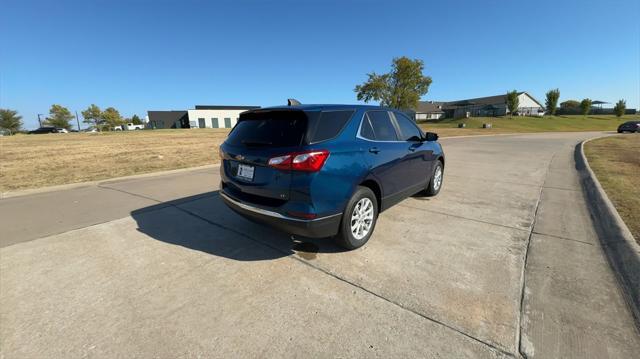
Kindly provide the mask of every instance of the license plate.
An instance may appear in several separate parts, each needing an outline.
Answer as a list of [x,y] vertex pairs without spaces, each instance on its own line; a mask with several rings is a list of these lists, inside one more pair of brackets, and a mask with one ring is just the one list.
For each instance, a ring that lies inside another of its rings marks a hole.
[[240,164],[238,166],[237,177],[247,180],[251,181],[253,180],[254,172],[254,168],[255,167],[246,165]]

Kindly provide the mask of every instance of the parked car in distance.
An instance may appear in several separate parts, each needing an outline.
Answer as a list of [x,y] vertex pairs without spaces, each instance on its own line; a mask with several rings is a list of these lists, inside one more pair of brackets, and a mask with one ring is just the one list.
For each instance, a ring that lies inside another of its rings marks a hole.
[[435,133],[423,133],[413,120],[400,111],[376,106],[350,105],[297,105],[252,110],[242,113],[236,125],[220,148],[221,166],[221,196],[226,204],[236,212],[251,220],[269,225],[291,234],[317,238],[334,237],[338,244],[348,249],[358,248],[368,241],[374,230],[378,214],[409,196],[419,193],[429,196],[437,195],[442,187],[445,162],[444,152]]
[[60,133],[69,133],[69,131],[67,129],[63,128],[56,128],[57,132]]
[[127,124],[116,126],[113,129],[116,131],[129,130],[140,130],[144,129],[144,125],[143,124],[139,124],[127,123]]
[[28,134],[38,134],[55,133],[59,133],[59,132],[58,128],[51,126],[44,126],[34,130],[28,131]]
[[618,127],[617,132],[620,133],[627,132],[636,133],[640,133],[640,120],[635,120],[637,121],[629,121],[622,124]]

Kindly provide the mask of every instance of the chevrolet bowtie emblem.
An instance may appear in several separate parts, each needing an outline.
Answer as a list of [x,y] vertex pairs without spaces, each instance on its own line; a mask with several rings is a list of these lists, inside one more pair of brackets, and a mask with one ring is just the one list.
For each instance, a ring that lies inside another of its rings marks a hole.
[[245,159],[245,157],[241,155],[237,155],[236,154],[235,159],[241,161]]

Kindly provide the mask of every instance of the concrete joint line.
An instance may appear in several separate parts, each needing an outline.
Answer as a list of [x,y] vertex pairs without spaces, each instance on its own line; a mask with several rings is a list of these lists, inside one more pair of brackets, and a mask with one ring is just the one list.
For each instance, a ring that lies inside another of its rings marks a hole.
[[491,225],[516,230],[529,232],[531,230],[522,228],[509,226],[481,220],[466,217],[448,213],[439,211],[436,211],[424,208],[420,208],[411,206],[404,204],[400,204],[396,206],[418,210],[433,213],[465,220]]
[[563,240],[575,242],[587,245],[593,246],[593,243],[591,243],[575,239],[559,236],[551,234],[547,234],[534,231],[531,233],[544,236],[551,237]]
[[590,167],[584,151],[584,145],[590,141],[604,136],[586,140],[575,146],[575,153],[576,167],[580,174],[584,194],[589,205],[589,211],[604,253],[615,275],[619,289],[634,318],[636,329],[640,334],[640,247],[610,200]]
[[[300,258],[293,256],[279,248],[245,234],[232,228],[217,223],[179,206],[181,204],[186,202],[171,204],[150,197],[103,185],[98,185],[99,188],[115,191],[141,198],[165,205],[148,211],[160,210],[171,207],[219,228],[229,231],[237,235],[282,254],[286,254],[288,258],[308,266],[333,278],[368,293],[401,309],[409,312],[431,322],[444,327],[472,340],[490,348],[494,351],[509,357],[515,357],[514,354],[496,344],[490,342],[476,337],[465,332],[461,329],[416,311],[362,286],[349,280],[306,261]],[[524,229],[500,225],[461,217],[460,218],[508,228],[523,230]],[[204,196],[193,200],[207,197]],[[444,213],[440,213],[444,215],[451,215]],[[536,213],[538,205],[536,203]]]
[[522,339],[523,323],[522,319],[525,314],[525,299],[526,277],[526,271],[528,256],[535,225],[538,215],[539,208],[547,177],[552,163],[557,153],[553,153],[548,163],[544,177],[543,185],[540,188],[534,211],[534,216],[526,243],[520,282],[520,309],[518,312],[516,331],[516,347],[521,357],[526,358],[527,357],[522,346]]
[[297,257],[293,256],[279,248],[254,238],[233,228],[225,226],[210,220],[195,213],[179,206],[180,203],[176,204],[171,204],[160,201],[156,199],[115,188],[99,185],[100,188],[112,190],[153,201],[165,205],[148,211],[160,210],[171,207],[221,229],[226,230],[246,239],[275,251],[279,253],[286,254],[288,258],[299,262],[349,285],[357,288],[400,308],[432,322],[441,325],[466,337],[482,344],[502,354],[511,357],[515,355],[496,345],[473,336],[455,327],[415,311],[405,306],[346,279]]
[[[241,237],[280,253],[285,254],[287,258],[294,260],[313,269],[351,286],[357,288],[382,300],[431,322],[444,327],[485,346],[496,352],[509,357],[516,357],[511,353],[498,345],[475,337],[456,327],[430,317],[406,307],[401,304],[386,297],[338,275],[308,262],[300,258],[293,256],[279,248],[270,244],[254,238],[233,228],[217,223],[188,210],[173,204],[166,205],[174,208],[214,226],[231,232]],[[113,190],[122,191],[117,189]],[[128,193],[126,191],[121,192]]]

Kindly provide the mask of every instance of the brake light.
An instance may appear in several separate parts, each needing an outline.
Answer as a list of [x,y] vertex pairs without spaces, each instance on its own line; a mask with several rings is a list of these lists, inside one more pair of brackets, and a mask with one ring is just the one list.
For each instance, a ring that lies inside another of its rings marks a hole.
[[329,151],[325,150],[312,150],[312,151],[293,153],[271,158],[268,162],[269,166],[283,170],[291,170],[313,172],[320,171],[329,155]]

